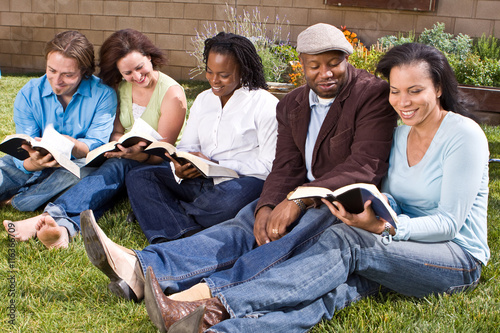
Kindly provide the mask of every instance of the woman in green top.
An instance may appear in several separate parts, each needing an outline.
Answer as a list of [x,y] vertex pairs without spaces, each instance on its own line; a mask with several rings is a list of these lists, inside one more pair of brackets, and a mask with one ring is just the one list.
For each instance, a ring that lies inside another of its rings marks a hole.
[[[166,62],[162,51],[157,47],[143,34],[132,29],[124,29],[114,33],[107,38],[100,49],[100,78],[107,84],[118,91],[119,103],[111,140],[116,140],[131,129],[136,119],[141,118],[160,134],[164,141],[175,144],[185,119],[186,107],[186,98],[182,87],[173,79],[156,69]],[[107,161],[53,202],[47,204],[43,214],[16,223],[18,232],[24,234],[18,239],[24,241],[35,236],[49,248],[67,247],[70,238],[80,230],[80,212],[90,209],[99,217],[113,204],[113,199],[117,194],[124,193],[124,182],[126,173],[132,168],[143,163],[156,164],[162,161],[161,157],[152,156],[142,152],[146,143],[139,143],[128,148],[118,145],[119,151],[105,153]]]

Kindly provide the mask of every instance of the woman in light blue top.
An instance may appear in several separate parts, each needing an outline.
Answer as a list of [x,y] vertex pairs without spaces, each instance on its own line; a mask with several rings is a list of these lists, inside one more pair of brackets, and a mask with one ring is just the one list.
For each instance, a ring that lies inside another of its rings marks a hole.
[[487,264],[489,257],[487,238],[488,160],[489,156],[487,139],[479,126],[472,120],[464,116],[465,110],[459,99],[456,79],[444,55],[433,47],[419,44],[406,44],[389,50],[378,65],[378,71],[390,80],[390,102],[405,124],[396,130],[387,178],[383,186],[390,203],[398,213],[399,223],[397,229],[375,215],[367,201],[364,212],[356,215],[346,212],[340,203],[323,201],[336,217],[328,227],[320,216],[299,232],[292,231],[280,239],[261,246],[240,257],[231,268],[206,274],[204,282],[174,296],[165,296],[151,268],[146,271],[145,301],[148,313],[158,327],[165,328],[182,318],[187,322],[197,316],[183,317],[203,304],[201,323],[195,320],[194,326],[200,325],[212,332],[305,332],[322,319],[330,319],[336,311],[361,298],[388,289],[410,296],[423,297],[430,294],[451,293],[474,288],[479,280],[482,266]]

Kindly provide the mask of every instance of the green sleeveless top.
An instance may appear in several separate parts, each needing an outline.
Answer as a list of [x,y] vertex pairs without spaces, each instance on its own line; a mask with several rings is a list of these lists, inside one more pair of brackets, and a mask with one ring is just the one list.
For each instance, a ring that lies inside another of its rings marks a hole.
[[[176,81],[167,75],[159,71],[158,81],[150,100],[141,118],[156,130],[158,130],[158,122],[161,112],[161,104],[165,94],[170,87],[176,85],[180,86]],[[120,104],[120,121],[126,132],[130,130],[134,122],[132,107],[132,83],[123,80],[118,87],[118,93]]]

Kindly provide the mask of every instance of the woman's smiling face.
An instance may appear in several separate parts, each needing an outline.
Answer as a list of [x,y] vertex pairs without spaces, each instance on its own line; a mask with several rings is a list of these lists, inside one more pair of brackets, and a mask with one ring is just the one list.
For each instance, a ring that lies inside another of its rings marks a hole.
[[426,62],[413,63],[413,64],[399,66],[391,69],[389,77],[390,89],[389,101],[406,125],[413,126],[424,124],[429,117],[434,112],[440,112],[441,108],[439,98],[441,94],[441,89],[435,86],[429,74],[429,68]]
[[128,82],[135,84],[142,87],[146,87],[150,85],[152,81],[152,77],[153,69],[150,57],[144,55],[137,51],[132,51],[122,58],[117,61],[116,65],[123,78]]
[[206,68],[206,77],[211,86],[213,93],[220,98],[223,106],[224,106],[237,88],[241,87],[240,78],[241,80],[240,67],[235,57],[231,54],[223,54],[212,52],[210,52],[208,56]]

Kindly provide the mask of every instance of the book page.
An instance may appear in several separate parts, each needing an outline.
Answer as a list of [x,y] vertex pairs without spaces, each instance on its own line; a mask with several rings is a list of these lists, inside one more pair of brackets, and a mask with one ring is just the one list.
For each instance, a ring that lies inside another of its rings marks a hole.
[[85,166],[94,167],[95,167],[99,166],[105,162],[106,158],[104,155],[105,152],[112,151],[116,150],[116,141],[112,141],[102,145],[94,149],[87,154],[86,158],[86,162]]
[[171,155],[175,153],[176,151],[176,147],[171,144],[167,142],[163,141],[157,141],[152,143],[147,147],[145,148],[144,152],[145,152],[162,157],[164,157],[165,152],[167,152]]
[[289,200],[312,197],[316,197],[325,198],[331,202],[334,201],[338,201],[343,204],[345,209],[350,212],[356,214],[361,213],[364,209],[364,203],[368,200],[372,200],[372,208],[377,216],[381,217],[393,225],[394,228],[397,228],[398,219],[396,214],[387,202],[376,186],[372,184],[362,183],[354,183],[356,184],[347,185],[336,190],[332,191],[327,188],[308,186],[300,186],[289,196]]
[[140,118],[139,118],[135,120],[133,125],[130,131],[130,133],[139,133],[148,135],[159,141],[163,139],[163,138],[154,128],[150,126],[147,122]]
[[60,166],[66,169],[72,173],[79,178],[80,178],[80,167],[69,158],[65,155],[56,150],[51,150],[53,151],[49,151]]
[[177,152],[175,158],[177,157],[184,158],[192,163],[192,165],[196,167],[204,177],[220,177],[239,178],[237,172],[229,168],[224,167],[218,164],[211,161],[207,160],[186,152]]
[[52,148],[52,150],[57,150],[60,154],[64,156],[68,159],[71,159],[72,150],[74,146],[73,142],[55,130],[52,124],[48,124],[44,131],[42,138],[40,142],[33,142],[32,145],[34,147],[38,146],[44,148]]

